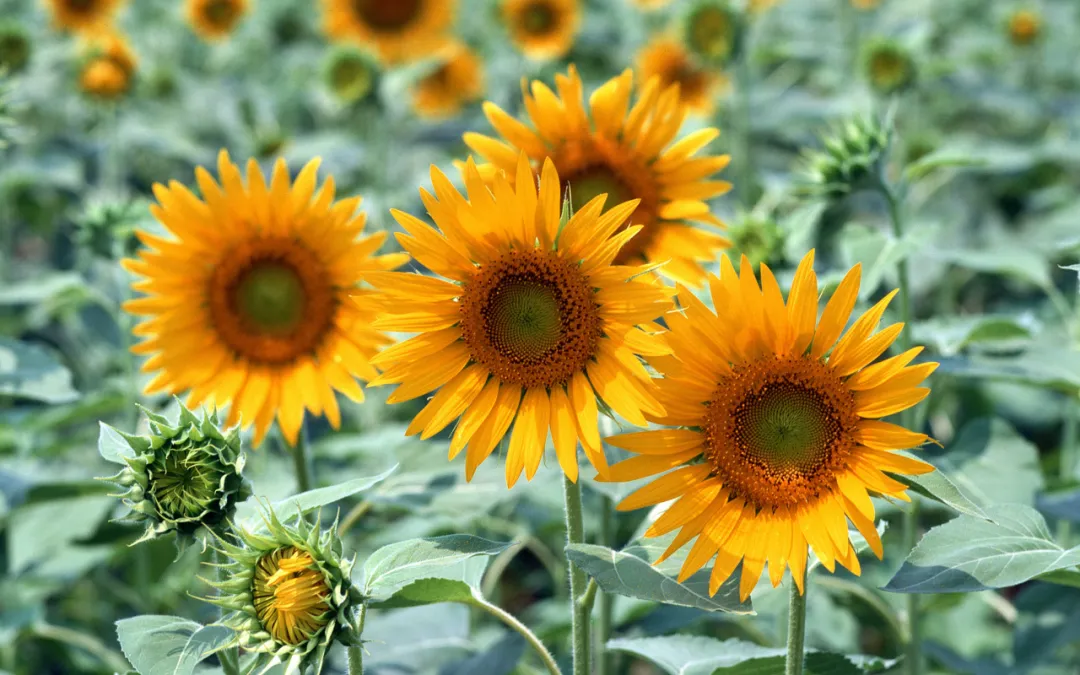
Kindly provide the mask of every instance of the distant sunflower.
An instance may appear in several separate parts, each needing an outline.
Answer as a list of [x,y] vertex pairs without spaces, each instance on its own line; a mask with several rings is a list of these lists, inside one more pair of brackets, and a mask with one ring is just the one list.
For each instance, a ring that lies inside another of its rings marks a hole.
[[1032,44],[1040,37],[1042,25],[1042,19],[1036,11],[1022,9],[1016,11],[1008,17],[1007,27],[1009,38],[1014,45],[1021,46],[1027,46]]
[[872,9],[876,7],[880,4],[880,0],[852,0],[852,5],[858,9],[867,10]]
[[324,9],[324,22],[326,34],[335,39],[348,39],[365,47],[373,47],[384,60],[393,63],[415,60],[425,57],[447,41],[446,33],[454,17],[455,0],[322,0]]
[[918,386],[939,364],[907,365],[922,351],[919,347],[871,365],[898,338],[903,323],[874,332],[895,290],[867,311],[843,334],[858,293],[860,269],[857,265],[844,278],[818,319],[818,290],[811,251],[798,266],[787,304],[769,267],[761,265],[761,286],[744,256],[739,274],[724,257],[720,277],[709,277],[715,313],[685,289],[678,294],[684,310],[666,315],[673,357],[652,360],[664,377],[657,382],[667,414],[651,417],[654,421],[679,428],[623,434],[607,441],[640,455],[613,465],[601,480],[630,481],[675,469],[628,496],[618,507],[626,511],[678,498],[648,529],[647,537],[681,530],[660,559],[664,559],[697,537],[679,573],[680,581],[692,576],[715,556],[709,584],[713,594],[742,561],[740,597],[744,599],[752,592],[767,561],[771,582],[776,587],[788,566],[801,592],[809,545],[830,572],[838,562],[857,575],[861,568],[847,533],[850,519],[879,558],[884,553],[875,525],[871,493],[907,500],[906,486],[884,473],[921,474],[933,471],[933,466],[893,452],[922,445],[929,437],[879,420],[919,403],[930,391]]
[[52,21],[57,28],[79,32],[97,29],[108,23],[112,16],[121,5],[124,0],[44,0],[52,15]]
[[174,236],[166,239],[141,230],[136,234],[148,248],[122,265],[141,278],[131,287],[147,296],[125,303],[125,311],[148,317],[133,332],[146,340],[132,348],[135,353],[151,355],[142,370],[160,371],[147,387],[147,393],[190,391],[189,406],[208,401],[231,404],[227,425],[254,425],[256,446],[276,417],[287,442],[296,443],[305,410],[325,415],[336,429],[341,421],[334,390],[360,402],[365,394],[354,378],[370,380],[377,374],[368,359],[388,340],[369,326],[377,309],[366,293],[356,287],[367,272],[398,267],[405,255],[372,256],[386,236],[383,232],[358,239],[366,223],[364,213],[354,215],[361,200],[357,197],[335,202],[333,178],[316,190],[318,160],[307,163],[292,185],[283,160],[277,160],[269,186],[254,159],[248,162],[246,181],[223,150],[218,161],[220,186],[202,166],[195,171],[204,202],[179,183],[154,186],[153,214]]
[[663,87],[658,77],[648,81],[631,107],[633,75],[629,69],[606,83],[590,96],[588,109],[583,104],[583,84],[573,65],[567,75],[556,75],[558,97],[541,81],[535,81],[523,101],[534,128],[521,123],[490,102],[483,107],[488,118],[505,141],[474,133],[464,135],[468,146],[514,180],[518,148],[525,151],[537,166],[550,157],[577,206],[600,194],[608,194],[612,203],[640,200],[630,222],[644,226],[641,234],[628,242],[616,259],[617,264],[667,261],[660,272],[675,279],[697,284],[705,278],[702,263],[711,263],[729,242],[717,232],[693,226],[692,221],[721,229],[725,225],[710,212],[706,200],[729,191],[731,184],[708,179],[729,164],[729,156],[692,157],[720,134],[715,128],[704,128],[674,142],[689,108],[679,101],[678,86]]
[[726,65],[737,58],[742,48],[744,28],[742,17],[728,4],[727,0],[696,0],[682,16],[682,28],[683,40],[687,49],[706,62],[718,65]]
[[467,447],[466,476],[468,480],[512,427],[506,460],[506,483],[512,487],[523,471],[530,480],[538,469],[550,429],[559,465],[570,480],[578,479],[577,445],[580,441],[590,462],[602,473],[607,467],[597,431],[597,397],[631,423],[645,424],[643,413],[662,415],[638,355],[659,355],[669,352],[651,323],[669,307],[671,291],[653,280],[640,268],[612,264],[621,246],[642,228],[622,229],[637,203],[620,203],[601,215],[606,198],[598,197],[580,206],[568,223],[560,225],[561,183],[552,161],[544,162],[538,190],[528,158],[522,153],[515,169],[517,187],[511,187],[506,175],[496,174],[490,191],[470,158],[463,172],[468,195],[462,196],[438,169],[431,168],[435,194],[420,193],[439,230],[399,210],[391,213],[408,234],[398,234],[400,244],[438,277],[401,273],[370,274],[367,279],[386,295],[386,313],[373,324],[379,329],[420,334],[384,351],[372,360],[384,373],[370,384],[400,384],[387,400],[400,403],[438,390],[406,430],[427,439],[460,417],[448,448],[451,460]]
[[137,66],[136,55],[124,37],[113,32],[95,34],[86,44],[87,54],[83,62],[79,80],[80,87],[87,95],[104,100],[114,100],[126,94],[132,86]]
[[211,40],[220,39],[230,34],[248,10],[248,0],[188,0],[187,7],[188,19],[195,31],[205,39]]
[[449,117],[458,114],[464,106],[479,99],[484,91],[484,73],[482,60],[466,46],[461,44],[455,44],[445,50],[437,67],[431,72],[416,83],[413,92],[413,107],[419,116],[427,118],[436,118]]
[[643,82],[654,76],[658,77],[663,88],[678,83],[681,101],[696,113],[707,114],[714,108],[714,98],[720,88],[727,83],[727,79],[715,70],[704,68],[694,60],[679,40],[659,36],[648,44],[638,54],[637,74]]
[[747,10],[752,13],[756,13],[763,12],[781,3],[784,0],[748,0],[747,5]]
[[580,19],[580,0],[504,0],[503,7],[504,20],[511,33],[512,41],[526,56],[536,59],[554,59],[565,55],[572,47]]
[[632,4],[641,9],[650,11],[659,9],[670,5],[675,0],[631,0]]

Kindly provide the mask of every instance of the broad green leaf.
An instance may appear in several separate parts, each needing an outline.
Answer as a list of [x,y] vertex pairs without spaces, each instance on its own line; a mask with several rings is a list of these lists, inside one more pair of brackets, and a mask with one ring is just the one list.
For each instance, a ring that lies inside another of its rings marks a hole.
[[[397,465],[376,476],[357,478],[327,487],[310,490],[273,503],[269,507],[281,518],[286,518],[294,515],[298,512],[305,514],[364,491],[379,483],[396,471]],[[237,520],[250,524],[259,522],[259,502],[253,497],[237,505]]]
[[703,636],[672,635],[659,637],[613,639],[608,641],[607,649],[630,653],[650,661],[671,675],[711,675],[716,669],[734,665],[750,659],[783,656],[787,651],[782,648],[768,648],[735,639],[721,641]]
[[1049,288],[1052,284],[1048,265],[1043,256],[1034,251],[1012,246],[995,249],[977,250],[965,250],[948,247],[928,249],[926,253],[927,257],[948,261],[954,264],[974,271],[1008,275],[1026,281],[1041,288]]
[[142,615],[116,622],[117,635],[124,655],[142,675],[191,675],[199,663],[212,654],[234,643],[236,639],[235,634],[231,629],[221,626],[205,626],[180,617],[159,615]]
[[17,574],[33,563],[41,563],[56,555],[73,542],[90,536],[102,523],[115,503],[115,499],[102,495],[90,495],[28,504],[15,509],[9,514],[9,556],[8,560],[9,572]]
[[985,343],[1011,346],[1031,340],[1034,320],[1029,317],[1019,317],[984,315],[962,316],[938,317],[913,325],[913,341],[933,347],[935,352],[944,356],[954,356],[968,346]]
[[956,483],[962,486],[982,504],[995,503],[1021,503],[1029,506],[1034,504],[1035,495],[1044,486],[1037,447],[1018,433],[1011,424],[1000,418],[984,419],[972,421],[962,429],[955,442],[944,455],[943,463]]
[[986,160],[970,156],[969,154],[946,148],[929,154],[908,165],[904,171],[907,181],[916,182],[928,176],[938,170],[947,168],[954,169],[972,168],[986,165]]
[[66,403],[77,399],[79,395],[72,385],[71,373],[39,346],[0,337],[0,395],[52,404]]
[[463,661],[440,670],[440,675],[509,675],[514,672],[525,650],[526,642],[518,633],[508,632],[485,651]]
[[1012,586],[1046,574],[1080,565],[1080,547],[1066,550],[1052,540],[1043,517],[1032,508],[1017,504],[990,505],[984,509],[990,521],[964,515],[928,531],[883,590],[906,593],[936,593],[967,592]]
[[0,306],[12,306],[35,305],[42,303],[59,294],[69,291],[82,289],[86,287],[86,280],[81,275],[71,272],[60,272],[38,276],[26,282],[5,284],[0,291]]
[[[861,675],[868,673],[881,672],[891,667],[896,662],[857,656],[847,656],[835,653],[819,652],[810,652],[805,655],[803,675]],[[718,668],[710,675],[785,675],[786,656],[775,656],[748,660],[737,665]]]
[[436,672],[439,667],[471,654],[476,649],[469,638],[469,607],[460,604],[445,603],[434,605],[387,611],[373,612],[366,622],[363,637],[368,655],[364,658],[365,673],[370,665],[375,672],[400,673]]
[[99,422],[98,452],[106,460],[119,464],[124,464],[124,457],[133,457],[135,453],[127,442],[119,433],[116,429],[102,422]]
[[914,492],[950,507],[962,514],[973,516],[978,518],[987,519],[986,513],[980,503],[960,489],[943,471],[939,470],[930,473],[916,476],[896,474],[888,474],[893,478],[909,486]]
[[477,598],[475,588],[467,583],[459,580],[438,578],[423,578],[412,582],[398,590],[385,600],[372,602],[370,606],[381,609],[401,608],[433,604],[443,602],[453,602],[472,605],[477,604]]
[[1019,355],[997,356],[978,354],[966,358],[962,357],[942,358],[937,373],[961,377],[981,378],[1028,384],[1050,388],[1072,394],[1080,387],[1080,352],[1066,348],[1063,344],[1051,344],[1041,341]]
[[[508,548],[508,543],[495,542],[470,535],[449,535],[440,537],[407,540],[380,548],[371,554],[364,563],[362,588],[367,596],[377,600],[387,599],[400,589],[418,580],[430,578],[448,578],[464,580],[462,570],[468,560],[476,556],[493,556]],[[474,577],[469,581],[478,581],[474,575],[467,575]]]
[[651,564],[645,557],[647,549],[641,548],[616,551],[603,546],[584,544],[575,544],[567,547],[567,555],[571,562],[592,577],[603,591],[640,599],[712,611],[747,613],[753,610],[749,602],[738,602],[738,578],[734,576],[723,584],[714,597],[709,595],[709,570],[702,570],[682,583]]

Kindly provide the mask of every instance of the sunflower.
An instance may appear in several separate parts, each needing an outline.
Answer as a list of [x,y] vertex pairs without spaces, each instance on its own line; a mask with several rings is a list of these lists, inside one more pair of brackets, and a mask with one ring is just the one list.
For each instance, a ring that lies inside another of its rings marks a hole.
[[1027,46],[1033,44],[1038,38],[1041,32],[1042,20],[1038,13],[1024,9],[1015,11],[1008,19],[1007,29],[1010,40],[1015,46]]
[[654,76],[658,77],[662,88],[678,83],[681,100],[690,110],[703,115],[712,111],[717,90],[727,84],[727,80],[722,74],[703,67],[695,61],[679,40],[662,37],[658,37],[645,46],[638,54],[637,74],[644,82]]
[[852,5],[857,8],[863,10],[868,10],[877,7],[881,0],[852,0]]
[[723,223],[710,213],[706,200],[729,191],[730,182],[707,180],[729,163],[729,156],[692,156],[720,134],[715,128],[704,128],[674,142],[689,108],[679,100],[679,86],[662,87],[658,77],[648,81],[631,108],[633,74],[629,69],[606,83],[591,95],[588,109],[582,105],[583,83],[572,65],[568,76],[556,75],[558,97],[543,83],[535,80],[523,99],[534,128],[519,122],[490,101],[483,108],[490,122],[506,141],[470,132],[464,136],[468,146],[514,180],[517,150],[524,150],[536,165],[550,157],[576,205],[584,204],[597,195],[608,194],[614,203],[639,200],[630,223],[642,225],[644,230],[620,251],[615,262],[621,265],[646,261],[667,262],[660,271],[674,279],[697,284],[705,278],[702,264],[714,261],[718,252],[730,244],[721,234],[691,225],[695,222],[722,229]]
[[316,191],[318,160],[307,163],[292,186],[283,159],[276,162],[269,185],[255,160],[249,160],[246,181],[223,150],[218,161],[221,186],[201,167],[195,172],[203,200],[178,183],[154,186],[153,214],[175,237],[167,238],[140,231],[136,234],[147,247],[137,258],[123,261],[124,267],[141,278],[132,287],[147,296],[124,303],[125,311],[148,317],[133,332],[146,340],[132,348],[135,353],[152,355],[142,368],[145,372],[160,371],[147,387],[146,392],[190,390],[189,405],[232,402],[226,426],[254,424],[256,446],[276,416],[287,442],[296,444],[305,409],[325,415],[336,429],[341,421],[334,390],[360,402],[364,394],[354,378],[373,379],[377,373],[368,361],[387,338],[370,328],[375,302],[356,287],[366,272],[393,268],[404,262],[406,255],[371,256],[385,238],[385,232],[361,238],[365,214],[353,215],[361,200],[357,197],[334,202],[333,178]]
[[564,56],[571,49],[580,21],[580,0],[504,0],[503,7],[504,22],[510,31],[513,43],[527,56],[534,59],[552,59]]
[[412,93],[413,107],[419,116],[427,118],[437,118],[448,117],[458,114],[465,105],[479,99],[484,91],[484,74],[482,61],[475,53],[462,44],[454,44],[446,49],[435,69],[417,82]]
[[642,10],[651,11],[663,8],[671,4],[675,0],[631,0],[632,4]]
[[435,195],[420,193],[439,230],[402,211],[391,212],[408,234],[397,235],[402,246],[439,277],[400,273],[369,274],[368,280],[385,294],[386,313],[373,324],[379,329],[420,333],[372,359],[384,372],[370,384],[399,384],[388,400],[400,403],[438,390],[406,430],[427,439],[460,417],[448,448],[451,461],[467,446],[466,475],[468,480],[513,426],[506,462],[507,485],[512,487],[523,471],[530,480],[538,469],[550,429],[559,465],[570,480],[578,479],[577,446],[579,440],[592,464],[602,473],[607,467],[597,430],[597,396],[630,423],[645,424],[643,413],[663,415],[638,356],[668,353],[653,321],[670,306],[670,292],[642,268],[612,264],[620,248],[642,228],[623,229],[637,202],[622,203],[602,214],[606,196],[593,197],[566,222],[561,222],[561,181],[551,160],[544,163],[538,187],[528,157],[522,152],[516,166],[516,188],[501,174],[494,175],[490,191],[471,158],[463,169],[467,195],[461,196],[443,173],[431,168]]
[[682,16],[683,40],[688,50],[704,61],[718,65],[726,65],[737,58],[742,48],[744,28],[742,18],[725,0],[699,0]]
[[899,43],[886,39],[870,40],[864,49],[863,60],[864,74],[872,88],[880,94],[889,95],[902,91],[910,87],[916,79],[916,65],[910,53]]
[[187,7],[188,19],[195,31],[205,39],[212,40],[223,38],[230,34],[248,9],[248,0],[188,0]]
[[334,39],[348,39],[362,46],[374,48],[384,60],[393,63],[415,60],[427,56],[446,41],[446,33],[454,17],[455,0],[323,0],[325,33]]
[[607,442],[640,455],[611,466],[601,480],[629,481],[676,469],[629,495],[618,507],[626,511],[678,498],[648,529],[648,537],[680,530],[661,560],[697,537],[681,568],[679,580],[689,578],[715,556],[709,590],[714,594],[741,560],[740,598],[745,599],[755,586],[767,561],[772,585],[778,585],[787,566],[802,592],[808,545],[830,572],[838,562],[857,575],[861,568],[848,534],[847,520],[852,522],[879,558],[883,554],[870,493],[907,500],[906,486],[885,473],[924,474],[934,467],[893,451],[922,445],[929,437],[879,420],[915,405],[930,391],[918,386],[938,365],[934,363],[911,364],[921,347],[870,365],[899,336],[903,323],[874,332],[895,291],[873,306],[842,335],[858,294],[860,267],[848,271],[817,321],[818,291],[811,250],[798,267],[786,305],[773,273],[762,263],[759,284],[745,256],[737,273],[725,257],[719,277],[709,277],[715,312],[683,288],[678,295],[683,311],[666,315],[673,356],[651,360],[664,377],[658,382],[659,398],[667,413],[650,419],[675,428],[619,435]]
[[137,66],[136,56],[123,36],[113,32],[96,34],[87,43],[87,56],[83,63],[79,79],[81,88],[85,93],[98,99],[109,100],[118,98],[130,90]]
[[79,32],[97,29],[108,23],[112,16],[121,5],[123,0],[44,0],[52,15],[52,21],[57,28]]

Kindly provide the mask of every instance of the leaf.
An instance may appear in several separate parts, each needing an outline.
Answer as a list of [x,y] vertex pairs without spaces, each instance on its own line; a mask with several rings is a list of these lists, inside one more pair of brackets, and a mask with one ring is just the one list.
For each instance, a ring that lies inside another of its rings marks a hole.
[[1011,424],[1000,418],[975,420],[964,426],[956,440],[943,457],[943,464],[952,470],[951,474],[955,482],[962,485],[982,503],[1021,503],[1029,506],[1034,504],[1036,494],[1044,485],[1037,447],[1018,433]]
[[98,450],[100,455],[108,461],[119,464],[124,464],[124,457],[133,457],[135,453],[129,444],[120,434],[117,430],[103,422],[99,422],[99,427]]
[[734,665],[752,658],[783,656],[787,651],[782,648],[768,648],[735,639],[721,641],[703,636],[672,635],[660,637],[614,639],[606,644],[609,650],[627,652],[649,660],[671,675],[710,675],[718,668]]
[[1062,344],[1054,344],[1049,341],[1038,341],[1022,354],[1008,356],[995,356],[978,354],[967,358],[959,357],[947,357],[940,359],[940,366],[937,373],[963,377],[979,378],[1027,384],[1054,389],[1073,395],[1080,386],[1080,353],[1069,349]]
[[1034,251],[1020,248],[1015,245],[996,249],[968,250],[945,247],[929,248],[925,253],[928,258],[947,261],[959,266],[975,271],[1006,275],[1025,280],[1038,287],[1045,289],[1052,286],[1049,268],[1043,256]]
[[223,626],[205,626],[180,617],[160,615],[143,615],[116,621],[117,633],[123,653],[141,675],[192,675],[198,663],[218,651],[236,642],[236,636],[232,630]]
[[[897,662],[871,658],[846,656],[841,654],[822,652],[808,652],[805,657],[802,673],[806,675],[862,675],[866,673],[883,671]],[[786,656],[774,656],[772,657],[751,659],[734,666],[717,668],[711,675],[785,675]]]
[[524,652],[526,645],[524,638],[513,632],[508,632],[485,651],[461,662],[447,666],[439,671],[439,675],[509,675],[514,671]]
[[[270,508],[282,519],[296,514],[298,510],[302,514],[306,514],[321,507],[349,497],[368,489],[384,480],[396,471],[397,465],[376,476],[357,478],[327,487],[309,490],[271,504]],[[259,521],[259,502],[253,497],[237,505],[237,520],[251,524]]]
[[986,160],[974,157],[956,150],[946,148],[929,154],[908,165],[904,171],[906,179],[911,182],[916,182],[943,168],[952,168],[957,169],[978,167],[987,165]]
[[73,388],[71,372],[39,346],[0,337],[0,395],[52,404],[66,403],[76,400],[79,396],[78,392]]
[[70,291],[84,289],[87,285],[86,280],[79,274],[72,272],[60,272],[37,276],[31,281],[16,283],[5,284],[3,289],[0,289],[0,306],[8,306],[13,307],[40,304],[59,294]]
[[36,502],[14,509],[9,516],[9,549],[8,568],[10,573],[17,574],[32,564],[48,560],[62,551],[73,542],[89,537],[101,524],[115,503],[114,499],[101,495],[91,495],[64,499]]
[[928,531],[883,590],[905,593],[935,593],[968,592],[1013,586],[1048,573],[1080,565],[1080,547],[1066,550],[1052,540],[1043,517],[1032,508],[1017,504],[989,505],[985,510],[989,520],[964,515]]
[[476,556],[493,556],[506,549],[510,544],[491,541],[470,535],[449,535],[440,537],[414,539],[388,545],[373,552],[365,561],[363,587],[365,595],[376,600],[384,600],[391,597],[399,590],[418,580],[432,578],[447,578],[465,580],[463,576],[473,577],[469,581],[479,581],[475,574],[463,574],[462,570],[467,560]]
[[369,664],[375,672],[398,673],[416,673],[428,671],[466,655],[473,650],[469,637],[469,607],[455,604],[440,604],[375,613],[366,621],[363,636],[369,656],[364,659],[365,672]]
[[617,551],[598,545],[574,544],[567,547],[567,556],[572,563],[596,580],[601,590],[629,597],[710,611],[749,613],[752,609],[749,602],[738,602],[738,576],[734,575],[722,585],[715,596],[709,596],[709,570],[701,570],[681,584],[650,563],[645,557],[649,549],[640,547]]
[[444,602],[453,602],[472,605],[478,605],[474,587],[463,581],[439,578],[425,578],[414,581],[399,589],[385,600],[371,602],[370,606],[382,609],[390,609],[419,606]]
[[1019,343],[1030,341],[1035,321],[1029,316],[1016,317],[988,315],[977,315],[973,316],[962,316],[940,317],[914,324],[913,329],[913,340],[917,343],[926,344],[934,348],[935,352],[944,356],[954,356],[966,347],[979,344],[998,344],[1011,347]]
[[971,497],[963,492],[943,471],[939,470],[926,474],[916,476],[888,473],[891,477],[907,485],[915,492],[952,508],[962,514],[984,519],[989,519],[982,506]]

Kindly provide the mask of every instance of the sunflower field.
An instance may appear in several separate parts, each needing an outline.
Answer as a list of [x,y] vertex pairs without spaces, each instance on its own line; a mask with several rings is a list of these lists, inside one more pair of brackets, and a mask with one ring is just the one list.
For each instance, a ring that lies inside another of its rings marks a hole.
[[1045,0],[0,0],[0,675],[1080,675],[1080,1]]

